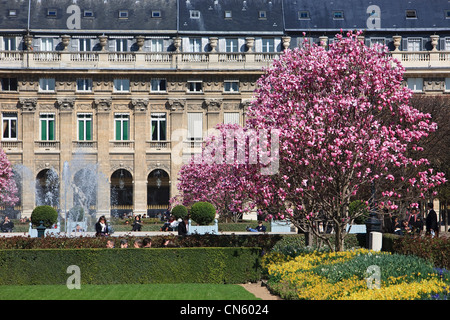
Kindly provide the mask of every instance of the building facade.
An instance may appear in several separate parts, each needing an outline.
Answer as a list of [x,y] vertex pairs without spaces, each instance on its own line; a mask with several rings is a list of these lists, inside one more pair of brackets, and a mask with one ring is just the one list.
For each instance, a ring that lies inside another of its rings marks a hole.
[[129,212],[154,214],[167,208],[170,197],[176,195],[177,174],[183,162],[199,150],[206,133],[220,123],[245,123],[245,109],[251,100],[258,79],[265,68],[286,49],[301,46],[304,41],[327,46],[341,30],[364,30],[362,38],[368,46],[378,43],[386,44],[397,59],[406,67],[405,84],[417,92],[428,94],[450,94],[450,4],[441,0],[428,5],[418,0],[392,2],[360,0],[349,1],[239,0],[159,0],[145,1],[123,0],[7,0],[1,2],[0,21],[0,110],[2,118],[2,132],[1,145],[13,165],[22,198],[15,211],[27,217],[37,204],[50,204],[64,211],[84,201],[97,215]]

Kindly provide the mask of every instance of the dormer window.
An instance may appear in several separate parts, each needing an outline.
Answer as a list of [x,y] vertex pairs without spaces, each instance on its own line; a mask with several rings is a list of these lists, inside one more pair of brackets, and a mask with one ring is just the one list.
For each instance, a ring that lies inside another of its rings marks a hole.
[[53,18],[57,17],[57,9],[48,9],[47,12],[47,17],[49,17]]
[[10,9],[8,12],[8,16],[11,17],[16,17],[17,15],[17,10],[15,9]]
[[267,17],[267,12],[265,11],[259,11],[259,19],[266,19]]
[[232,11],[225,11],[225,17],[224,15],[225,19],[232,19]]
[[200,11],[196,10],[190,10],[190,18],[193,19],[200,19]]
[[153,10],[151,14],[152,18],[161,18],[161,11],[159,10]]
[[445,17],[446,19],[450,19],[450,10],[445,10]]
[[120,10],[119,13],[119,18],[123,19],[127,19],[129,15],[128,12],[128,10]]
[[343,20],[344,18],[344,12],[339,10],[340,11],[333,11],[333,19],[336,20]]
[[406,10],[406,18],[409,19],[417,19],[417,14],[416,10]]
[[298,19],[301,20],[309,20],[310,18],[310,16],[309,11],[299,11],[298,14]]
[[84,10],[83,15],[85,17],[94,17],[94,12],[91,10]]

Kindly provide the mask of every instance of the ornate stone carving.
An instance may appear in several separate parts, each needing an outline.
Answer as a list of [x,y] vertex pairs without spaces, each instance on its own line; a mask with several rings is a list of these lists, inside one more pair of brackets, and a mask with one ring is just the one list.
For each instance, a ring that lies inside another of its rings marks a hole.
[[203,107],[209,111],[218,111],[221,109],[223,100],[222,98],[208,98],[210,99],[205,99],[205,101],[203,103]]
[[110,98],[97,98],[99,99],[95,99],[93,103],[94,108],[95,108],[99,111],[110,111],[111,109],[112,99]]
[[146,111],[148,107],[149,101],[149,99],[145,99],[140,98],[136,99],[132,99],[129,104],[130,108],[136,111]]
[[37,103],[37,98],[19,98],[18,107],[22,109],[22,111],[33,111],[33,113],[36,109]]
[[186,103],[186,99],[180,98],[169,98],[167,102],[166,103],[166,108],[172,111],[177,111],[184,110]]
[[74,108],[75,98],[72,98],[66,97],[64,98],[58,98],[55,104],[56,108],[59,108],[61,112],[62,111],[66,111],[69,112],[73,111]]

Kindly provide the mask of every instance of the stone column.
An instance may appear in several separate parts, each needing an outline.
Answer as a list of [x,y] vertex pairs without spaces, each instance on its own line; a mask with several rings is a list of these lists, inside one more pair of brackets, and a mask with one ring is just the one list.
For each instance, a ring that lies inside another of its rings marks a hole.
[[[70,210],[73,206],[73,190],[71,185],[65,185],[64,183],[62,174],[65,162],[71,163],[72,157],[72,150],[73,128],[75,128],[73,118],[73,113],[75,98],[58,98],[55,105],[58,110],[59,108],[59,130],[60,152],[60,171],[58,174],[60,178],[60,197],[59,201],[61,210]],[[75,172],[71,172],[71,182]],[[65,217],[65,212],[62,212],[62,216]]]
[[149,129],[147,126],[147,107],[149,102],[148,99],[132,99],[130,106],[134,111],[134,166],[134,193],[133,197],[134,205],[134,214],[143,214],[147,213],[147,175],[146,152],[146,147],[147,133]]
[[172,128],[170,136],[171,142],[171,162],[169,175],[171,181],[175,183],[171,183],[171,187],[170,194],[172,197],[178,194],[176,186],[176,178],[181,167],[183,163],[183,152],[184,142],[187,137],[187,122],[184,115],[185,103],[185,99],[169,98],[166,104],[166,108],[169,110],[170,118],[170,127]]
[[101,215],[110,216],[110,181],[111,177],[109,155],[109,150],[110,130],[112,130],[112,118],[110,117],[111,105],[112,101],[111,98],[101,98],[94,101],[94,107],[97,111],[96,116],[97,126],[96,124],[97,132],[97,149],[100,177],[98,182],[97,201],[97,220]]
[[37,98],[19,98],[18,108],[20,109],[23,118],[18,122],[21,126],[23,149],[23,158],[22,162],[25,167],[22,182],[23,189],[22,202],[22,217],[30,217],[35,205],[35,183],[36,177],[34,157],[34,142],[35,124],[38,123],[35,119],[35,114],[37,103]]

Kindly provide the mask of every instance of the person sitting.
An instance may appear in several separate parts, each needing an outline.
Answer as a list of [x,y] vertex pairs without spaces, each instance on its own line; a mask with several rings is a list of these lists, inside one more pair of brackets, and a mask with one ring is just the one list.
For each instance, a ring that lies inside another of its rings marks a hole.
[[393,222],[393,233],[398,235],[402,235],[402,231],[400,222],[398,221],[398,217],[394,217]]
[[172,227],[171,226],[171,225],[175,220],[173,216],[170,216],[170,217],[164,224],[161,228],[160,230],[163,231],[173,231]]
[[142,225],[142,223],[140,215],[137,215],[135,218],[134,222],[132,226],[133,226],[132,231],[141,231]]
[[14,227],[14,223],[10,220],[8,216],[5,216],[5,218],[1,225],[1,231],[4,232],[12,232]]
[[252,232],[266,232],[266,228],[263,224],[262,221],[259,221],[258,224],[258,226],[254,229],[247,226],[246,230]]

